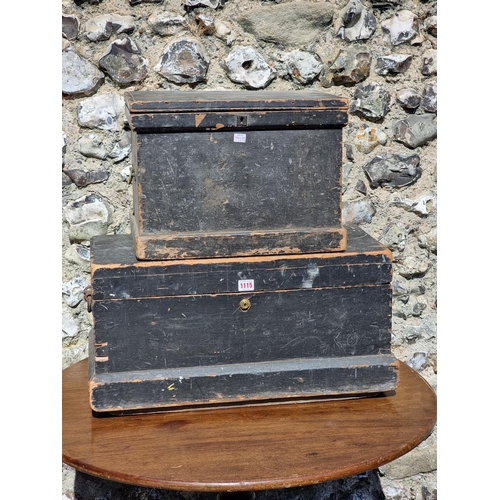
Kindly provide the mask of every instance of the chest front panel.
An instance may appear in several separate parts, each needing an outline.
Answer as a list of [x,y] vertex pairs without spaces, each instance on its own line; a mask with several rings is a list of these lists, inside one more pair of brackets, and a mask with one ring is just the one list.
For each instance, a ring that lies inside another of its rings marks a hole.
[[166,134],[141,134],[137,156],[138,208],[140,233],[242,230],[266,230],[339,226],[341,218],[340,193],[340,130],[295,130],[245,131],[245,143],[234,141],[235,132],[170,133]]
[[[246,363],[299,358],[342,357],[389,353],[391,322],[391,292],[389,284],[370,287],[355,287],[238,294],[204,295],[127,300],[100,301],[94,306],[96,344],[106,345],[98,353],[107,360],[95,366],[98,372],[119,372],[127,370],[138,370]],[[241,300],[250,301],[250,308],[244,312],[240,307]]]

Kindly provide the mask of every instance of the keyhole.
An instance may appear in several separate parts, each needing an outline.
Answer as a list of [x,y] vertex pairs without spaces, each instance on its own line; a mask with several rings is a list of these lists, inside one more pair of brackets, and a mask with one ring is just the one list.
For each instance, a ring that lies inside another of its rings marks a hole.
[[250,309],[251,305],[251,304],[249,299],[242,299],[239,304],[240,309],[245,312],[246,311]]

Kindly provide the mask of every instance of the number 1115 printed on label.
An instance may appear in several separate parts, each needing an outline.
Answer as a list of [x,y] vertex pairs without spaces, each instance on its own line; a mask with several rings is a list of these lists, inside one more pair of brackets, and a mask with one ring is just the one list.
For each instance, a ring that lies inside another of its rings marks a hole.
[[246,280],[238,280],[238,291],[254,291],[254,281],[253,279],[250,279]]

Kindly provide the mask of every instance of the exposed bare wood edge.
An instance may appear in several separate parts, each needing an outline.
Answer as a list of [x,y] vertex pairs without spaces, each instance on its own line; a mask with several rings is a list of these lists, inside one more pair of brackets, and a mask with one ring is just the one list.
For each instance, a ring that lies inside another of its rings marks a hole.
[[[229,264],[239,262],[254,263],[261,262],[272,262],[278,260],[295,260],[298,255],[274,255],[255,257],[246,257],[242,258],[234,257],[227,257],[195,259],[186,259],[182,260],[183,265],[193,266],[201,264],[207,265],[214,264]],[[172,260],[163,260],[155,261],[141,260],[130,264],[99,264],[93,263],[91,266],[91,273],[100,268],[113,269],[125,268],[133,266],[136,267],[167,266],[171,266],[178,265],[178,261]],[[330,257],[333,255],[346,256],[357,254],[360,252],[326,253],[317,253],[299,254],[309,259],[320,259]],[[363,252],[363,255],[372,255],[377,256],[383,254],[390,260],[392,257],[392,253],[389,249],[382,251],[377,251]]]
[[[345,243],[348,235],[345,227],[319,227],[317,228],[277,228],[266,230],[251,230],[247,231],[243,230],[205,231],[188,231],[182,232],[174,231],[159,233],[149,233],[141,234],[140,237],[146,241],[163,241],[167,242],[178,239],[179,237],[186,238],[198,238],[219,237],[223,238],[244,237],[256,238],[262,236],[274,235],[278,236],[309,235],[341,235]],[[137,231],[137,225],[135,229]]]
[[276,398],[272,400],[267,400],[257,399],[245,401],[236,401],[229,403],[224,402],[199,405],[185,405],[181,407],[167,408],[162,407],[131,410],[98,411],[94,413],[98,417],[107,417],[132,415],[142,415],[164,413],[173,413],[178,414],[195,411],[199,413],[207,410],[222,409],[233,409],[239,407],[252,407],[273,406],[286,404],[293,405],[313,403],[321,403],[339,401],[347,401],[355,399],[361,399],[381,397],[385,395],[390,395],[394,390],[374,391],[370,392],[358,393],[354,395],[343,394],[321,395],[297,396],[291,396],[287,398]]
[[[319,237],[331,237],[335,245],[330,247],[317,248],[310,248],[311,252],[319,253],[328,252],[345,252],[347,245],[347,232],[345,228],[292,229],[263,231],[240,231],[236,232],[222,231],[208,233],[204,232],[192,232],[151,235],[138,235],[138,227],[132,223],[132,229],[135,239],[136,257],[140,260],[164,260],[222,258],[228,258],[227,254],[218,256],[211,248],[217,248],[217,239],[227,242],[245,241],[245,250],[234,250],[229,257],[267,256],[272,255],[295,255],[307,253],[303,248],[291,246],[276,246],[272,248],[266,246],[259,248],[260,240],[272,236],[278,241],[287,237],[300,243],[301,239]],[[204,241],[209,242],[208,249],[197,249],[197,245],[190,245],[190,239],[194,242]],[[160,248],[155,247],[159,244],[164,246]]]
[[[134,245],[137,259],[144,260],[144,256],[146,251],[145,246],[141,237],[136,218],[133,213],[131,214],[130,221],[131,233],[134,241]],[[117,264],[118,267],[121,267],[121,264]]]
[[[272,262],[278,260],[295,260],[297,257],[296,253],[291,255],[273,255],[257,257],[246,257],[242,258],[234,257],[230,257],[190,259],[182,259],[183,265],[193,266],[201,264],[207,265],[214,264],[230,264],[234,262],[250,263],[255,262]],[[160,260],[156,261],[146,260],[141,260],[130,264],[97,264],[93,263],[91,266],[91,272],[101,268],[111,269],[115,268],[117,269],[130,267],[132,266],[137,267],[166,266],[172,266],[180,264],[175,260]],[[317,259],[326,258],[335,255],[349,256],[355,254],[355,252],[349,252],[339,253],[332,252],[330,253],[315,253],[301,254],[299,255],[309,259]],[[364,252],[363,255],[372,255],[377,256],[382,253],[391,259],[391,252],[374,252]]]
[[206,116],[206,113],[202,113],[204,114],[195,114],[195,123],[196,127],[200,127],[199,126]]
[[[182,259],[183,265],[193,266],[201,264],[230,264],[233,262],[250,263],[255,262],[272,262],[278,260],[294,260],[298,257],[296,253],[291,255],[273,255],[257,257],[246,257],[242,258],[234,257],[230,257],[190,259]],[[125,268],[133,266],[135,267],[170,266],[178,265],[179,262],[174,260],[161,260],[155,261],[141,260],[130,264],[91,264],[91,271],[93,272],[98,269],[103,268],[109,269],[116,268]],[[338,252],[324,253],[315,253],[301,254],[299,255],[309,259],[317,259],[326,258],[335,255],[349,256],[355,254],[355,252],[346,252],[342,253]],[[363,255],[372,255],[377,256],[382,254],[387,256],[388,259],[391,259],[391,252],[374,252],[364,252]]]

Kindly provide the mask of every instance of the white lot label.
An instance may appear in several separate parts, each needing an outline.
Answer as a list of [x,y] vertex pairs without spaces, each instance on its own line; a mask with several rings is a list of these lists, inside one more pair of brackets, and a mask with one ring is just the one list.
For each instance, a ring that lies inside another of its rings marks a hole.
[[246,134],[236,133],[234,135],[234,142],[246,143]]
[[254,280],[252,279],[248,280],[239,280],[238,283],[238,291],[253,291],[254,289]]

